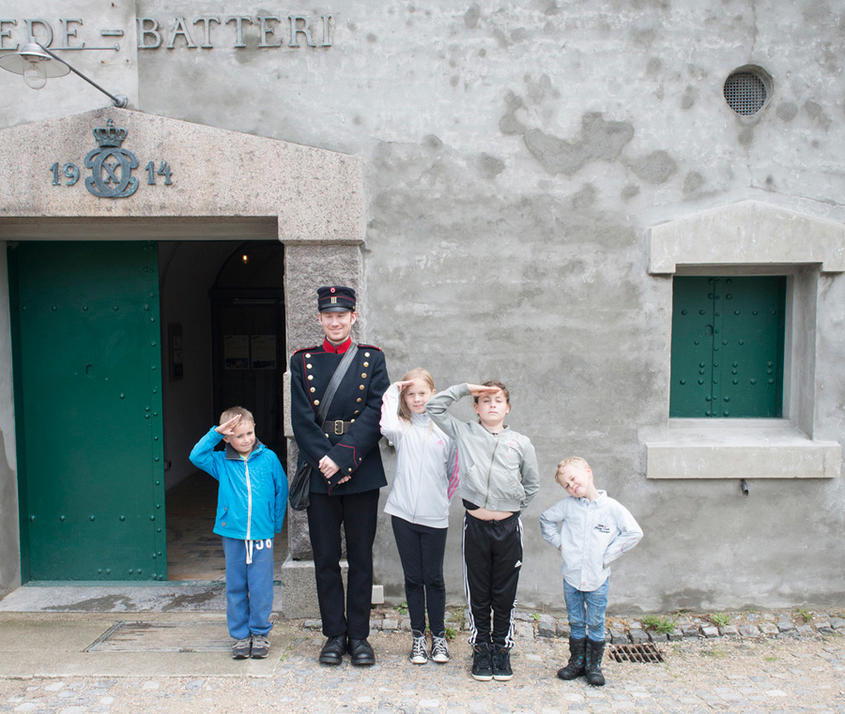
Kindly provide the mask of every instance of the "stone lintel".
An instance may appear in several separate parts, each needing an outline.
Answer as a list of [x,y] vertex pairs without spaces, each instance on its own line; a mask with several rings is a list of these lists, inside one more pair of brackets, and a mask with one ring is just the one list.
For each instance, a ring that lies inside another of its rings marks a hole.
[[845,272],[845,228],[842,224],[805,215],[770,204],[750,200],[713,209],[652,227],[649,232],[649,274],[673,274],[681,266],[712,265],[789,265],[818,264],[824,272]]

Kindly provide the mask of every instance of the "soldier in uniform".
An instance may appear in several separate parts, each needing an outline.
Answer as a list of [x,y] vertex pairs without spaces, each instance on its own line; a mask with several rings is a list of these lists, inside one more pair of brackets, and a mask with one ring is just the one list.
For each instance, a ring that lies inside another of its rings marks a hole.
[[[357,317],[354,290],[343,285],[318,288],[318,318],[324,334],[323,344],[296,351],[290,360],[292,424],[301,462],[306,461],[314,467],[310,485],[310,504],[307,510],[323,633],[327,638],[318,658],[321,664],[338,665],[348,650],[353,665],[373,665],[376,659],[368,640],[373,571],[372,554],[378,511],[379,489],[387,484],[378,447],[380,436],[379,424],[382,396],[389,384],[383,353],[377,347],[361,344],[332,401],[324,422],[319,421],[318,410],[329,382],[343,355],[352,345],[350,334]],[[348,566],[348,585],[344,609],[344,592],[339,561],[341,557],[341,523],[344,528]]]

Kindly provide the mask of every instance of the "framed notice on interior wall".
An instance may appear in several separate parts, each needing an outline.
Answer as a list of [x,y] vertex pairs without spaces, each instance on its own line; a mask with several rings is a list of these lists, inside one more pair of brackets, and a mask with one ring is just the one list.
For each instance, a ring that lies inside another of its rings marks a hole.
[[229,335],[224,335],[223,342],[224,364],[224,369],[231,370],[245,370],[250,368],[250,335]]
[[182,330],[181,323],[168,323],[168,370],[171,381],[179,380],[183,378],[183,353]]
[[273,333],[263,335],[251,335],[251,369],[276,369],[276,337]]

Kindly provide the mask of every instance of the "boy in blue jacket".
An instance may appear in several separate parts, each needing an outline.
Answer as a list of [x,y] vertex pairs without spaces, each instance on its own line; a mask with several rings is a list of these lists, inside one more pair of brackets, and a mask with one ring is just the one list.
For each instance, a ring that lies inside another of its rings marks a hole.
[[[192,449],[189,461],[219,481],[217,513],[213,532],[221,536],[224,550],[228,630],[233,639],[232,653],[233,659],[265,658],[269,651],[270,614],[272,609],[274,560],[272,547],[274,534],[281,531],[287,502],[288,481],[277,455],[257,440],[253,415],[243,407],[232,407],[221,414],[219,425],[211,428]],[[221,439],[227,444],[225,451],[214,451]]]

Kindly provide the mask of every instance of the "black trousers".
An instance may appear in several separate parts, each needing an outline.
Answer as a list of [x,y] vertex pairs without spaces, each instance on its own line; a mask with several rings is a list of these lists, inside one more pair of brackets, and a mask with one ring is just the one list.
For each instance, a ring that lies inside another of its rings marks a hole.
[[[373,577],[372,550],[375,535],[378,511],[379,490],[375,489],[361,493],[336,496],[312,493],[307,511],[310,536],[314,558],[316,582],[323,634],[327,637],[346,635],[354,640],[368,637]],[[341,550],[341,523],[344,529],[348,566],[346,605],[344,613],[344,591],[340,568]]]
[[448,528],[434,528],[412,523],[393,515],[391,522],[404,573],[406,599],[412,629],[420,633],[425,633],[426,613],[427,609],[430,630],[433,635],[443,636],[445,629],[444,619],[445,609],[445,584],[443,574],[443,564]]
[[[510,648],[513,644],[513,620],[519,575],[523,557],[522,524],[518,514],[499,521],[482,521],[464,513],[463,548],[465,590],[470,612],[470,643],[486,644],[491,642],[497,646]],[[491,637],[491,610],[493,624]]]

